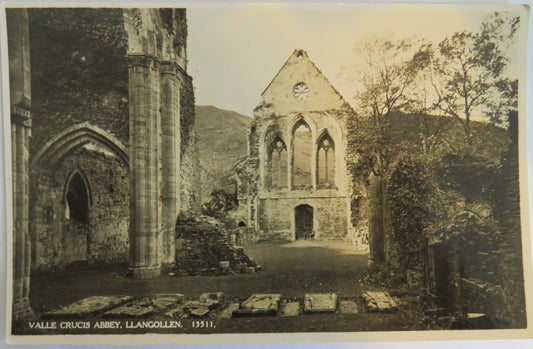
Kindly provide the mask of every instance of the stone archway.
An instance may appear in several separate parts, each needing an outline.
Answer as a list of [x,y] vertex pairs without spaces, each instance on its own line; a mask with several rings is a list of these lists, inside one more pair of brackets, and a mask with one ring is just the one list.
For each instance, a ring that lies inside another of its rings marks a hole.
[[129,242],[128,234],[129,212],[129,167],[125,147],[112,135],[107,132],[87,123],[82,123],[68,128],[48,141],[35,156],[30,166],[30,235],[32,242],[32,268],[36,270],[44,270],[96,263],[118,263],[127,261]]

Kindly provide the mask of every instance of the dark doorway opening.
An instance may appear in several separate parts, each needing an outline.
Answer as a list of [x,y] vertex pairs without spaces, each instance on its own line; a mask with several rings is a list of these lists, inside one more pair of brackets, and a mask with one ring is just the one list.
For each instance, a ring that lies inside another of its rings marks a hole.
[[300,205],[295,208],[295,235],[296,239],[313,239],[313,226],[314,210],[312,206],[306,205]]
[[89,208],[90,202],[89,193],[89,189],[86,182],[80,173],[76,172],[72,177],[67,188],[66,198],[68,209],[68,218],[79,223],[88,224],[89,222]]

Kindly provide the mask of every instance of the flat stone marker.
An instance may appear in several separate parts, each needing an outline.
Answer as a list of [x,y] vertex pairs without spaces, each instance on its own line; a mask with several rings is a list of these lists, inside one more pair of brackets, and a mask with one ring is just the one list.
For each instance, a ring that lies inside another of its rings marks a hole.
[[219,318],[231,318],[234,311],[239,309],[239,303],[231,303],[216,316]]
[[337,308],[337,302],[338,298],[336,293],[329,293],[323,294],[313,293],[305,294],[304,301],[304,312],[307,313],[333,312],[335,312]]
[[366,310],[371,312],[376,311],[392,311],[397,310],[397,304],[395,300],[386,292],[382,291],[367,291],[360,294],[360,299],[362,303]]
[[276,316],[278,313],[281,296],[280,294],[254,294],[241,304],[239,309],[235,310],[232,315],[233,317],[246,316]]
[[300,314],[301,310],[300,302],[296,301],[292,302],[287,302],[281,305],[281,316],[296,316]]
[[207,315],[209,313],[209,309],[205,307],[197,307],[191,310],[190,309],[190,313],[191,317],[203,317]]
[[181,319],[188,318],[188,314],[184,311],[185,304],[183,304],[177,307],[173,308],[172,308],[166,312],[165,312],[164,316],[176,319]]
[[358,313],[358,308],[356,302],[352,301],[341,301],[339,305],[339,312],[345,314],[353,314]]
[[134,298],[130,296],[92,296],[78,301],[66,306],[53,310],[42,315],[43,318],[63,318],[82,317],[95,314],[101,312],[106,311],[130,301]]
[[167,310],[172,307],[173,307],[179,303],[181,303],[184,299],[185,298],[183,294],[158,294],[152,301],[154,306],[162,311]]
[[118,317],[116,318],[125,317],[148,317],[155,314],[160,313],[173,307],[182,302],[184,298],[184,294],[159,294],[152,299],[148,298],[144,298],[136,301],[113,309],[108,311],[103,314],[104,317]]
[[154,305],[151,299],[147,298],[144,298],[128,304],[115,308],[104,313],[102,317],[119,318],[144,317],[148,317],[157,313],[160,309]]

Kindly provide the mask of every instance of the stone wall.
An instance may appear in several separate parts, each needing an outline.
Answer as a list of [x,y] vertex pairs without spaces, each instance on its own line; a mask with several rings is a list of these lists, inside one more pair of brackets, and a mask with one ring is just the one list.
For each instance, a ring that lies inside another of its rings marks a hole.
[[187,75],[180,71],[180,76],[182,80],[180,98],[181,96],[181,126],[180,130],[181,136],[180,157],[181,161],[180,166],[180,212],[189,213],[196,213],[200,212],[200,197],[197,189],[200,185],[199,162],[199,158],[194,129],[195,115],[194,103],[195,103],[192,79]]
[[72,125],[89,120],[92,124],[117,136],[123,144],[128,145],[129,124],[128,109],[128,69],[125,61],[126,49],[126,33],[124,29],[121,9],[29,9],[29,15],[31,62],[31,71],[34,123],[31,145],[31,157],[39,148],[45,142],[56,133]]
[[[34,180],[31,193],[32,207],[31,230],[33,234],[33,269],[51,269],[81,264],[127,262],[129,209],[129,196],[128,167],[122,160],[101,149],[91,147],[79,149],[69,155],[60,163],[51,176],[41,176]],[[76,172],[82,173],[88,182],[90,197],[89,220],[86,225],[68,217],[65,195],[66,187],[70,178]]]
[[[150,233],[157,241],[157,253],[150,252],[150,265],[174,263],[173,235],[178,211],[199,212],[199,201],[196,195],[198,176],[197,153],[193,129],[195,116],[192,78],[187,73],[187,26],[185,9],[72,9],[29,9],[34,120],[35,126],[30,146],[32,194],[40,199],[33,205],[34,224],[32,232],[38,242],[34,249],[36,268],[61,267],[74,263],[102,263],[124,261],[129,242],[127,231],[133,237],[144,234],[138,227],[139,218],[154,228]],[[64,217],[65,203],[61,202],[68,177],[75,168],[86,173],[95,193],[88,225],[75,224]],[[151,200],[145,211],[131,211],[147,195],[141,191],[148,188]],[[148,186],[139,185],[146,171],[149,170]],[[130,156],[133,166],[127,167]],[[130,252],[146,250],[133,248]],[[143,72],[151,72],[148,79]],[[74,128],[72,133],[64,132]]]
[[349,208],[347,198],[331,196],[332,197],[324,197],[286,198],[282,197],[262,198],[258,200],[258,228],[263,238],[280,238],[292,240],[295,239],[294,231],[295,211],[295,207],[304,204],[310,205],[313,209],[314,213],[313,225],[315,234],[315,239],[322,240],[342,239],[346,238],[346,234],[348,222],[347,216]]

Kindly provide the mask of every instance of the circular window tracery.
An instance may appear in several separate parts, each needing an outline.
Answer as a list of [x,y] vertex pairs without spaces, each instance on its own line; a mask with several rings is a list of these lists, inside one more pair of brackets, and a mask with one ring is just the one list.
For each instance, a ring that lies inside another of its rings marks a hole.
[[309,98],[310,94],[309,95],[310,90],[308,86],[303,82],[298,82],[300,83],[295,84],[292,91],[295,98],[299,100],[304,100],[308,98]]

